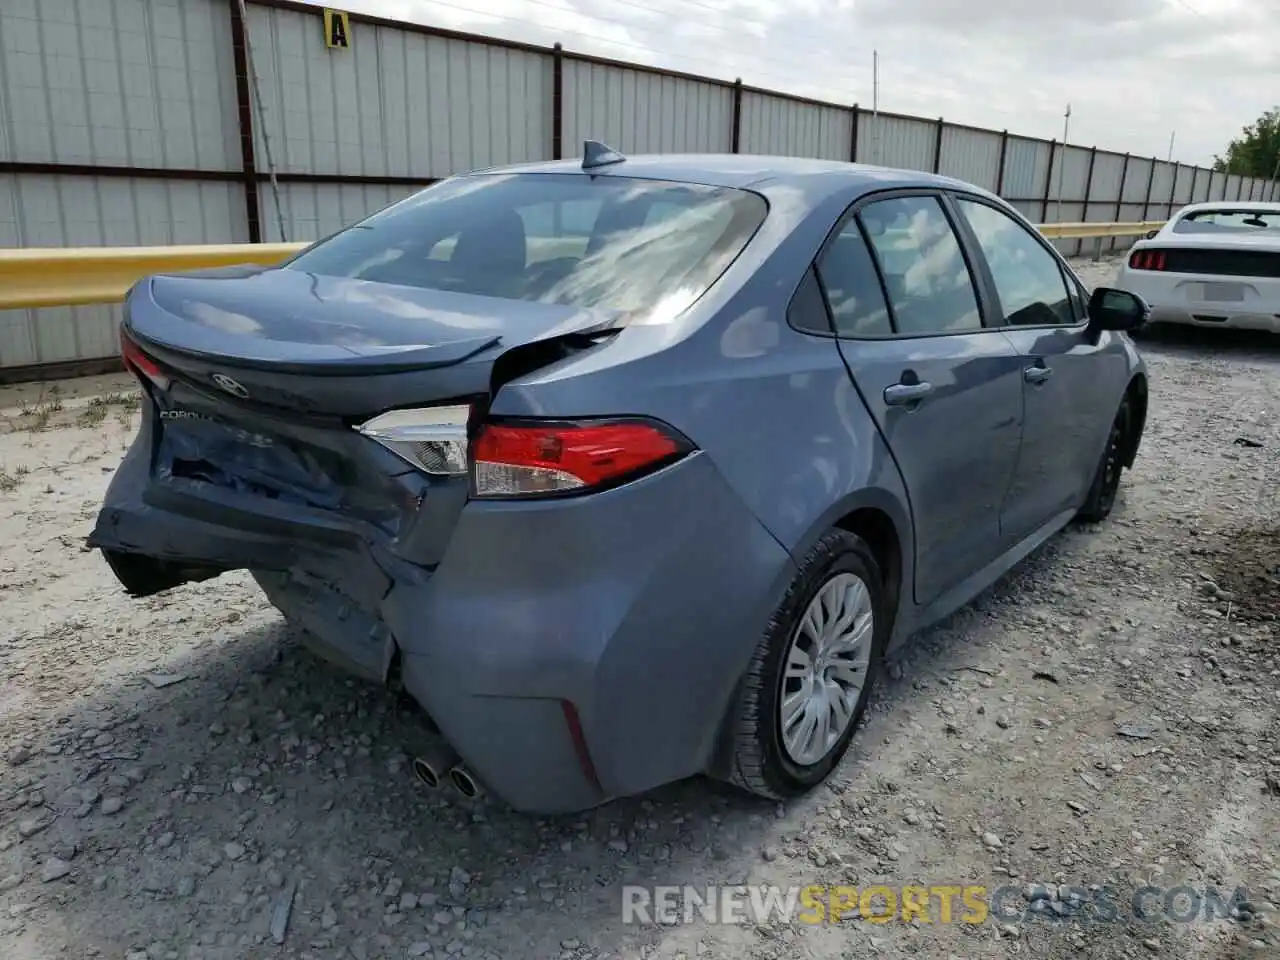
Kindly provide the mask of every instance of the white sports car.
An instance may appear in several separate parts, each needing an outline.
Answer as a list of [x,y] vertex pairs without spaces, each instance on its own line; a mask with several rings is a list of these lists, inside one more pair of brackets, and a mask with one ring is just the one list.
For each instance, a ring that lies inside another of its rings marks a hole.
[[1157,233],[1134,244],[1113,285],[1142,297],[1151,307],[1150,321],[1265,330],[1280,333],[1280,203],[1222,201],[1191,204],[1180,209]]

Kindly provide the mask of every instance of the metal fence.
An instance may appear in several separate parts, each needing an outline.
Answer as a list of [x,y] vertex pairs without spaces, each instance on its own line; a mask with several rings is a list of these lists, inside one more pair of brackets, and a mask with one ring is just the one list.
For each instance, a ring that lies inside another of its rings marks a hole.
[[[934,171],[964,179],[1000,193],[1036,223],[1160,220],[1191,200],[1280,197],[1276,183],[1035,138],[790,96],[745,85],[582,55],[353,14],[346,15],[346,44],[333,45],[322,9],[289,0],[248,0],[242,16],[241,0],[4,0],[0,5],[0,247],[106,246],[295,241],[320,237],[446,175],[480,166],[572,156],[585,138],[602,139],[625,152],[731,152],[822,157]],[[0,311],[0,368],[73,364],[115,355],[116,307],[79,306]],[[1059,240],[1064,253],[1076,253],[1082,241]]]

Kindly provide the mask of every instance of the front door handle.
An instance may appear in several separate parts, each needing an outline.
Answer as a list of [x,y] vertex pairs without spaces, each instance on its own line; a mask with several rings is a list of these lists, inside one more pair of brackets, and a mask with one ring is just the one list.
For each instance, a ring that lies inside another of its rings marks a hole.
[[1024,380],[1029,383],[1037,384],[1045,382],[1052,375],[1053,369],[1042,365],[1034,365],[1024,369]]
[[932,385],[927,382],[919,382],[915,383],[898,383],[887,386],[884,391],[884,400],[886,404],[892,406],[905,405],[920,401],[932,391]]

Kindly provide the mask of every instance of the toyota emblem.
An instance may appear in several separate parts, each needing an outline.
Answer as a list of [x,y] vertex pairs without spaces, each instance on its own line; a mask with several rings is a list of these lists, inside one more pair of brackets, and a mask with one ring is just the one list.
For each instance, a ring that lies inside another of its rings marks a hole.
[[249,391],[240,383],[234,379],[219,373],[214,373],[211,378],[218,387],[227,393],[238,398],[245,399],[249,398]]

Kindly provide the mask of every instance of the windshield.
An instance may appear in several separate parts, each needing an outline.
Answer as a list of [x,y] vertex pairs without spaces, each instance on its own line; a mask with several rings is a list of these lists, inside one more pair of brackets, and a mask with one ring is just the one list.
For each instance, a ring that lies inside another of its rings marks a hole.
[[1174,226],[1174,233],[1225,232],[1249,232],[1268,231],[1280,233],[1280,207],[1260,209],[1244,209],[1224,207],[1194,211],[1181,218]]
[[323,275],[505,298],[622,312],[630,319],[674,316],[705,292],[743,249],[765,217],[768,206],[759,195],[741,190],[671,182],[566,174],[471,175],[439,183],[331,237],[287,263],[287,268]]

